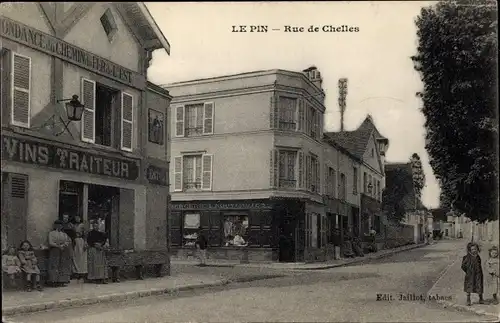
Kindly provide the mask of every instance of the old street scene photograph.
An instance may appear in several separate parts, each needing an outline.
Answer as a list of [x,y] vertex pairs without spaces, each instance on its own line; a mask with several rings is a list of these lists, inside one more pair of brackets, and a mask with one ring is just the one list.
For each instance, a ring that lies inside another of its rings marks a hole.
[[6,2],[0,3],[2,322],[21,323],[267,322],[499,322],[498,115],[498,47],[497,2],[492,0],[444,0],[440,1],[228,2]]

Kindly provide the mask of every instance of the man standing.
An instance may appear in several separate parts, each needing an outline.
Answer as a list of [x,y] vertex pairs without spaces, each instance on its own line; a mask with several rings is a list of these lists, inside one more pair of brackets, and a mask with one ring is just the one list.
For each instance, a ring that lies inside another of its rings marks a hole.
[[197,238],[195,244],[195,245],[197,249],[198,255],[200,262],[200,266],[205,266],[206,264],[206,251],[208,242],[205,236],[204,235],[201,227],[199,227],[197,234]]

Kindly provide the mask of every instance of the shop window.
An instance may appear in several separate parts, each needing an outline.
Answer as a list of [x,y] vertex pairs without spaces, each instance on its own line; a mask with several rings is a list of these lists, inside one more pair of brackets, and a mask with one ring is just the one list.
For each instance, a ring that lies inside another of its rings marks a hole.
[[244,246],[248,244],[248,233],[247,235],[249,224],[247,215],[225,215],[224,218],[223,231],[224,229],[224,246]]
[[68,214],[70,222],[74,220],[75,216],[79,216],[83,221],[83,190],[84,184],[82,183],[67,181],[60,181],[59,196],[59,220],[62,220],[64,214]]
[[201,225],[200,218],[200,213],[184,213],[183,234],[183,245],[187,247],[194,247],[196,240],[198,236],[198,231]]

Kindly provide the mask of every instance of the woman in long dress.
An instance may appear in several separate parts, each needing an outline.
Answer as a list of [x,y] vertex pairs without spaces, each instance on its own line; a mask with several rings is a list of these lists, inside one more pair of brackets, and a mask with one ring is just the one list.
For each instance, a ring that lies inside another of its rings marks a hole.
[[108,246],[108,239],[106,233],[99,231],[99,222],[95,220],[92,224],[93,229],[89,232],[87,236],[88,250],[88,280],[96,283],[107,284],[108,274],[108,267],[107,260],[105,252]]
[[75,232],[73,259],[73,273],[77,280],[84,280],[88,272],[87,255],[87,243],[85,239],[85,227],[81,220],[80,216],[75,216],[74,221],[75,221],[74,228]]
[[62,231],[63,227],[62,222],[58,220],[54,222],[54,228],[49,234],[48,240],[49,248],[49,258],[48,279],[48,283],[54,286],[64,286],[70,282],[72,266],[72,245],[70,237]]

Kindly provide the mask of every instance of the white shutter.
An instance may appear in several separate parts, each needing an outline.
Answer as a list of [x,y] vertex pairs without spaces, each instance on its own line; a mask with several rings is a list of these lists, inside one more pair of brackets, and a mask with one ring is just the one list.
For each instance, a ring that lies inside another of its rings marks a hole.
[[209,103],[204,103],[203,125],[203,134],[213,134],[214,128],[214,103],[212,102],[207,102]]
[[131,152],[133,143],[133,96],[127,93],[122,92],[121,105],[121,148],[122,150]]
[[176,115],[175,122],[175,137],[184,137],[185,135],[185,129],[184,125],[185,115],[185,110],[184,106],[176,106],[178,107],[174,107],[175,111],[175,117]]
[[212,185],[213,159],[213,155],[209,154],[204,154],[202,157],[202,190],[212,190]]
[[95,143],[95,109],[96,87],[96,83],[93,81],[88,79],[82,78],[81,81],[81,94],[82,104],[85,106],[82,118],[81,129],[81,137],[82,141],[91,143]]
[[12,125],[30,128],[31,110],[31,98],[30,94],[31,86],[31,58],[26,56],[20,55],[16,53],[12,53],[12,69],[11,78],[12,82],[11,91],[11,96],[12,100],[11,105],[11,121]]
[[182,191],[183,189],[183,157],[181,156],[177,156],[175,157],[174,158],[174,191]]

